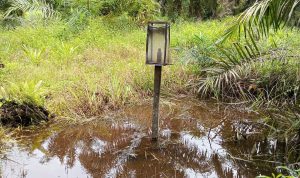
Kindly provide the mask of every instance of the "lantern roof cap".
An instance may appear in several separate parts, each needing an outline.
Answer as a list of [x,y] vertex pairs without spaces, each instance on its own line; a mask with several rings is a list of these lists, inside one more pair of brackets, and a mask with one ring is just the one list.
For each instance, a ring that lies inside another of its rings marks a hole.
[[166,27],[170,27],[170,23],[165,21],[149,21],[148,24],[148,26],[154,27],[154,25],[165,25]]
[[150,21],[147,23],[151,23],[164,24],[169,24],[169,22],[165,21]]

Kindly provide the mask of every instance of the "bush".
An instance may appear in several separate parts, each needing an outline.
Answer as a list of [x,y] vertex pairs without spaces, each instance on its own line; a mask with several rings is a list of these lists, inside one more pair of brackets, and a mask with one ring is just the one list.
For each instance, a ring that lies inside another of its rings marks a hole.
[[251,4],[255,2],[255,0],[219,0],[208,0],[210,1],[204,0],[159,0],[160,3],[162,8],[162,15],[170,17],[173,20],[180,18],[205,19],[219,17],[223,17],[229,15],[233,15],[237,14],[241,12]]
[[3,87],[0,88],[0,97],[4,102],[8,101],[16,102],[21,104],[25,103],[43,107],[45,102],[46,92],[47,92],[43,86],[43,82],[41,81],[40,81],[36,83],[32,81],[30,82],[25,82],[16,84],[11,82],[8,88],[10,89],[6,89]]
[[159,4],[153,0],[103,0],[102,3],[100,11],[101,15],[109,15],[118,16],[124,14],[126,14],[133,19],[138,22],[143,24],[148,20],[154,19],[155,17],[159,15]]
[[[281,103],[290,102],[297,103],[299,95],[299,66],[298,57],[299,51],[297,47],[297,40],[300,36],[293,30],[285,29],[273,35],[268,39],[259,42],[255,45],[249,45],[251,42],[242,40],[240,43],[234,43],[234,38],[223,44],[215,46],[216,51],[212,51],[206,55],[213,61],[207,66],[203,66],[202,74],[202,78],[199,83],[199,91],[202,96],[206,97],[210,96],[218,99],[233,100],[242,99],[255,101],[260,100],[260,101]],[[292,40],[287,40],[291,38]]]

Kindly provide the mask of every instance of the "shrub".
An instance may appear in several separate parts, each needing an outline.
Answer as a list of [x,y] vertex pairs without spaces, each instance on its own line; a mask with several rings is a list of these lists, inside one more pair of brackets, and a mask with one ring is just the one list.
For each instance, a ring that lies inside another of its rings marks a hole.
[[148,20],[154,19],[158,14],[159,16],[159,4],[153,0],[104,0],[102,3],[100,11],[101,15],[109,15],[118,16],[123,14],[127,14],[128,16],[132,18],[136,21],[143,24]]
[[33,82],[25,82],[21,85],[12,83],[7,91],[2,86],[1,88],[0,99],[1,97],[0,104],[0,125],[16,127],[21,126],[27,126],[40,123],[42,121],[48,121],[50,116],[49,112],[44,108],[44,102],[45,91],[42,86],[42,81],[40,81],[36,84]]
[[16,102],[22,104],[22,103],[26,103],[43,107],[45,102],[46,92],[45,88],[43,87],[43,83],[44,82],[40,81],[36,83],[32,81],[30,82],[24,82],[19,84],[11,83],[10,84],[9,89],[5,89],[4,87],[1,87],[0,93],[0,97],[4,102],[9,101]]

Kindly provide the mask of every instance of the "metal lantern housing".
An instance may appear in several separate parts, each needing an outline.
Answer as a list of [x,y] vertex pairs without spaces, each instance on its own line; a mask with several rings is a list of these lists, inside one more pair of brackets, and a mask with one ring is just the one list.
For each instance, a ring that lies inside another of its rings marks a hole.
[[146,55],[146,64],[159,66],[170,65],[171,63],[170,55],[169,51],[170,41],[170,27],[169,23],[165,22],[150,22],[148,23],[147,34]]

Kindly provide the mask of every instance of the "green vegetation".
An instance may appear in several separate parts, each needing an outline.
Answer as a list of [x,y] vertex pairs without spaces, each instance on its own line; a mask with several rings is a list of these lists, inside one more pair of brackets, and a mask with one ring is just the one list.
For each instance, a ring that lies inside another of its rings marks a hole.
[[[70,118],[82,118],[96,116],[108,109],[118,108],[125,103],[137,101],[150,95],[153,83],[151,67],[144,65],[145,37],[144,22],[148,19],[159,18],[157,11],[161,10],[173,18],[168,10],[177,7],[178,14],[187,13],[183,10],[199,5],[192,1],[188,3],[181,1],[171,2],[167,1],[159,7],[159,2],[151,1],[144,1],[140,4],[136,1],[106,0],[92,6],[85,1],[72,2],[25,0],[2,1],[3,16],[0,40],[0,49],[1,62],[5,67],[0,69],[1,89],[1,97],[7,100],[17,101],[21,103],[33,103],[47,108],[58,116]],[[171,94],[185,93],[199,91],[202,96],[234,101],[238,99],[249,100],[259,103],[258,101],[277,102],[291,101],[297,104],[299,80],[298,64],[297,60],[299,56],[299,36],[296,29],[282,28],[269,24],[275,31],[271,30],[267,32],[262,24],[257,30],[265,32],[263,36],[266,40],[257,40],[258,36],[253,36],[254,32],[253,25],[246,39],[239,38],[240,34],[235,33],[239,26],[246,27],[247,21],[254,21],[255,14],[250,14],[248,19],[239,18],[236,24],[234,18],[227,18],[220,21],[216,20],[204,22],[179,22],[172,24],[172,39],[173,57],[178,59],[175,65],[165,68],[165,75],[163,87],[163,92]],[[215,4],[211,3],[202,12],[214,11],[229,4]],[[222,44],[214,45],[220,38],[230,24],[234,24],[225,35]],[[240,5],[246,8],[252,1],[234,2],[236,8]],[[259,19],[264,19],[260,12],[252,9],[259,6],[256,2],[250,11],[260,14]],[[296,8],[289,2],[288,10]],[[284,15],[276,24],[283,22]],[[186,17],[194,15],[191,11]],[[248,16],[247,11],[242,16]]]
[[[5,68],[1,69],[2,90],[1,94],[2,98],[20,101],[34,102],[39,105],[45,105],[51,112],[63,117],[80,119],[95,116],[110,108],[117,108],[127,102],[135,102],[150,95],[153,87],[153,67],[145,65],[145,30],[130,22],[127,18],[122,16],[117,18],[105,18],[87,19],[87,24],[82,30],[78,31],[68,24],[61,21],[53,21],[47,25],[19,27],[15,30],[1,30],[1,62],[5,64]],[[202,23],[191,23],[173,24],[172,29],[172,45],[174,58],[185,55],[184,51],[192,45],[196,35],[201,34],[207,36],[206,46],[211,45],[214,40],[210,39],[217,33],[221,35],[222,31],[217,21]],[[194,65],[186,65],[180,59],[174,66],[164,67],[163,92],[173,94],[181,93],[185,94],[189,92],[188,84],[195,69]],[[222,26],[226,26],[229,20],[223,22]],[[213,25],[215,30],[209,30]]]
[[[79,0],[75,1],[47,0],[6,0],[0,2],[0,57],[1,107],[10,102],[21,105],[31,104],[41,108],[46,108],[51,113],[55,114],[57,119],[79,120],[100,117],[104,112],[117,109],[128,103],[134,104],[151,97],[153,82],[153,67],[145,65],[145,40],[146,36],[145,25],[149,20],[165,20],[172,21],[172,56],[175,60],[175,65],[164,67],[162,89],[163,95],[198,94],[204,98],[213,98],[219,100],[233,102],[240,100],[248,102],[260,110],[263,106],[267,115],[266,123],[270,128],[270,135],[293,144],[300,142],[299,105],[299,89],[300,75],[299,71],[300,45],[299,28],[292,28],[299,20],[299,0],[269,0],[259,1],[245,0],[221,1],[171,0],[158,1],[152,0],[113,0],[93,1]],[[278,106],[290,108],[287,112],[279,114]],[[244,11],[239,17],[225,17],[229,15],[234,15]],[[0,136],[4,134],[0,127]],[[291,147],[297,152],[299,148]],[[250,6],[249,10],[243,11]]]
[[[278,141],[285,144],[285,159],[294,162],[299,162],[300,141],[299,98],[299,53],[300,55],[299,46],[295,40],[299,40],[299,29],[292,28],[299,25],[299,16],[297,15],[299,11],[300,1],[296,0],[267,0],[263,1],[258,1],[252,6],[240,15],[233,25],[229,28],[217,42],[218,49],[221,53],[213,57],[211,63],[202,70],[203,72],[199,90],[202,96],[215,98],[233,102],[239,98],[244,101],[250,101],[258,111],[267,113],[265,118],[265,124],[270,127],[268,136]],[[228,46],[223,42],[231,41],[232,47]],[[290,163],[289,168],[298,168]],[[277,177],[284,177],[282,174]],[[276,39],[279,35],[280,40]]]
[[[297,6],[299,6],[300,2],[296,0],[267,0],[265,1],[257,1],[251,7],[241,14],[238,18],[217,42],[217,46],[219,46],[219,51],[224,55],[218,56],[213,61],[212,65],[206,70],[207,72],[205,79],[201,82],[200,90],[203,95],[212,95],[218,98],[238,98],[242,97],[247,99],[249,98],[253,100],[261,99],[269,101],[272,100],[291,99],[297,104],[299,80],[299,75],[298,71],[299,67],[297,60],[299,57],[299,48],[294,44],[278,44],[277,37],[273,38],[274,34],[280,33],[287,43],[291,39],[297,39],[297,30],[293,31],[278,32],[291,22],[297,11]],[[223,41],[232,40],[233,47],[222,45]],[[287,35],[285,38],[283,35]]]
[[297,47],[299,38],[297,30],[284,29],[276,33],[272,32],[272,36],[267,39],[267,40],[255,42],[255,45],[251,45],[247,42],[232,42],[233,47],[224,44],[215,50],[221,51],[212,55],[211,62],[202,69],[204,78],[199,83],[200,87],[199,90],[201,95],[206,97],[211,96],[220,99],[235,101],[239,99],[255,102],[263,101],[263,103],[268,103],[273,102],[278,103],[293,102],[297,104],[299,80],[299,71],[298,73],[299,64],[298,60],[299,56],[299,48]]
[[274,175],[276,174],[272,173],[272,176],[258,176],[255,178],[296,178],[300,176],[300,170],[294,170],[287,168],[289,167],[283,166],[280,166],[276,167],[276,170],[279,172],[287,172],[285,173],[281,173]]

